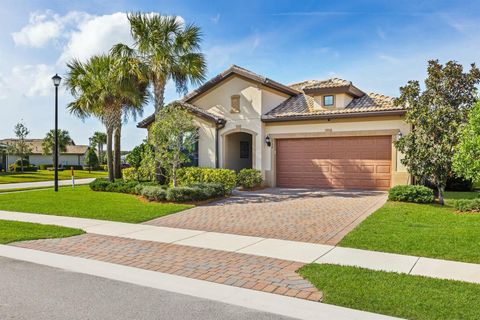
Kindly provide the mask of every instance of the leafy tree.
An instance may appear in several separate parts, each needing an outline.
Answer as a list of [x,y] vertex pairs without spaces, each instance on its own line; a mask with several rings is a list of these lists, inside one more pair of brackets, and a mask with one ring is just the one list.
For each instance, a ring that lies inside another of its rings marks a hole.
[[134,40],[134,49],[124,44],[118,44],[113,47],[112,52],[115,56],[126,57],[133,57],[148,67],[143,71],[152,84],[155,101],[155,112],[158,113],[164,104],[165,87],[168,80],[173,80],[179,93],[186,93],[188,83],[199,84],[205,80],[206,64],[204,55],[200,52],[201,32],[198,26],[191,24],[185,25],[177,16],[164,16],[155,14],[137,13],[130,13],[128,17],[131,27],[131,33]]
[[66,152],[68,145],[74,145],[74,142],[69,135],[69,131],[58,129],[58,150],[54,151],[55,141],[55,130],[53,129],[48,132],[43,140],[42,144],[43,154],[52,154],[54,164],[55,152],[61,153],[62,152]]
[[85,163],[88,167],[89,173],[93,167],[94,169],[99,166],[99,160],[96,153],[94,148],[93,147],[89,147],[85,156],[85,160],[84,161]]
[[194,153],[195,144],[198,140],[197,129],[193,121],[191,114],[180,106],[170,104],[159,111],[159,119],[154,123],[152,131],[152,141],[156,151],[156,161],[166,170],[166,177],[172,180],[174,188],[177,186],[177,179],[176,172],[179,167],[190,161],[190,156]]
[[402,162],[417,180],[429,180],[435,184],[438,191],[440,204],[444,204],[443,194],[448,176],[452,171],[452,164],[455,148],[459,141],[461,129],[467,121],[468,113],[471,109],[476,98],[476,86],[480,80],[480,70],[472,63],[469,73],[463,72],[463,66],[454,61],[450,61],[443,65],[436,60],[431,60],[428,64],[427,72],[428,76],[425,81],[425,88],[422,92],[418,81],[409,81],[407,85],[400,88],[400,97],[394,102],[398,105],[407,106],[406,121],[413,127],[411,132],[395,142],[396,148],[405,155]]
[[99,160],[99,163],[103,163],[103,158],[104,160],[103,154],[104,146],[107,142],[107,136],[105,133],[96,131],[93,135],[89,140],[92,148],[97,148],[97,152]]
[[151,148],[151,147],[146,140],[139,145],[134,147],[130,153],[126,156],[126,162],[132,166],[133,168],[138,169],[141,165],[142,159],[144,155],[146,148]]
[[26,141],[28,134],[30,133],[27,127],[21,122],[18,122],[14,127],[14,133],[17,139],[7,146],[7,152],[19,157],[21,161],[20,160],[21,171],[24,172],[24,160],[27,160],[28,155],[30,154],[32,150],[30,146]]
[[138,169],[138,176],[142,178],[142,180],[149,181],[155,181],[155,154],[153,146],[149,144],[145,144],[144,148],[142,151],[140,165]]
[[[66,84],[75,100],[67,106],[70,112],[83,119],[92,116],[99,118],[106,127],[107,143],[107,162],[110,182],[121,176],[121,147],[120,142],[121,134],[122,118],[141,113],[148,97],[148,81],[142,77],[142,68],[134,58],[125,57],[125,58],[114,57],[110,55],[101,55],[90,58],[85,64],[76,59],[67,64],[68,72]],[[113,152],[113,142],[115,138],[115,158]]]
[[455,153],[453,161],[453,166],[454,172],[458,175],[478,183],[480,180],[480,101],[477,101],[474,108],[470,111],[467,125],[461,130],[460,141],[455,150]]

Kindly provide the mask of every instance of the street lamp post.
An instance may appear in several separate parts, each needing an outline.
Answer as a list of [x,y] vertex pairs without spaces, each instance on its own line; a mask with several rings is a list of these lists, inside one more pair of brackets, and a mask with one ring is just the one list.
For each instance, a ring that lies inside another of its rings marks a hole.
[[56,74],[56,75],[52,77],[53,83],[55,87],[55,139],[54,150],[52,150],[54,153],[54,188],[55,192],[58,192],[58,88],[60,84],[61,80],[61,77]]

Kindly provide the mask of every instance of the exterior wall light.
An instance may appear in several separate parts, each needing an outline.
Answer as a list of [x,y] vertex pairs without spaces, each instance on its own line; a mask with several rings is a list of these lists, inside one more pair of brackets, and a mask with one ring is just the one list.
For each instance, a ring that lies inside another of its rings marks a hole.
[[396,140],[398,141],[399,140],[403,137],[403,135],[401,131],[399,131],[396,136]]
[[272,146],[271,145],[271,139],[268,134],[265,138],[265,142],[268,147]]

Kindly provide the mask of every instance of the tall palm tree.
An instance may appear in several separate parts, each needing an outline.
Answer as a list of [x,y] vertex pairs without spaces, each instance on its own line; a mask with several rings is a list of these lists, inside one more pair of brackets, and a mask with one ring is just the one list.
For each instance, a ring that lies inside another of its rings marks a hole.
[[131,26],[131,33],[134,40],[134,49],[124,44],[118,44],[113,47],[112,52],[115,56],[126,57],[135,57],[147,66],[146,75],[152,85],[153,89],[156,115],[164,104],[165,87],[168,80],[173,80],[179,93],[186,93],[188,84],[198,85],[205,80],[206,67],[205,56],[200,52],[200,45],[202,36],[199,27],[193,24],[185,25],[177,16],[163,16],[154,14],[132,13],[127,16]]
[[67,145],[74,145],[74,142],[70,136],[67,130],[58,129],[58,147],[55,151],[55,130],[53,129],[46,133],[46,135],[42,142],[42,148],[43,154],[47,154],[51,153],[53,157],[53,162],[54,164],[55,155],[58,151],[58,153],[67,152]]
[[[122,115],[135,114],[141,112],[148,96],[147,91],[148,82],[139,77],[126,68],[127,62],[109,55],[94,56],[84,63],[75,59],[66,65],[69,70],[66,79],[66,85],[76,100],[68,105],[70,112],[83,119],[92,116],[99,118],[106,127],[107,143],[107,162],[110,181],[121,176],[120,159],[120,133],[122,122]],[[115,164],[112,150],[114,132],[116,139],[116,159]]]
[[90,139],[91,147],[93,148],[97,148],[97,152],[99,160],[100,160],[100,164],[102,164],[103,158],[103,152],[104,146],[107,142],[107,135],[103,132],[96,131],[92,136]]

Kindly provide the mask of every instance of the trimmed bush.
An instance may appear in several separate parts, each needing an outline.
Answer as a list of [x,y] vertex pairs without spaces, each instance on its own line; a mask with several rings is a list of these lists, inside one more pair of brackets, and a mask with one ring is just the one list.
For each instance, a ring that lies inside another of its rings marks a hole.
[[206,197],[206,199],[217,198],[223,197],[226,195],[225,192],[223,185],[218,183],[197,183],[199,184],[194,184],[189,187],[198,188],[202,190]]
[[223,185],[225,195],[226,194],[230,194],[236,185],[237,179],[236,174],[234,170],[226,169],[205,168],[197,167],[185,167],[177,170],[177,182],[179,186],[189,186],[200,183],[218,183]]
[[167,196],[167,192],[163,187],[159,186],[138,185],[137,188],[141,186],[140,190],[140,194],[145,198],[150,201],[162,201],[166,200]]
[[208,199],[207,194],[201,188],[197,187],[178,187],[174,188],[168,188],[167,193],[166,200],[174,202],[184,202],[199,201]]
[[142,195],[142,190],[144,187],[151,186],[159,187],[165,190],[166,190],[166,186],[160,185],[156,182],[140,182],[142,183],[138,183],[135,187],[135,194],[140,195]]
[[39,170],[47,170],[49,168],[53,168],[53,164],[40,164],[39,166]]
[[454,204],[454,208],[459,211],[464,212],[480,212],[480,198],[476,198],[474,199],[460,199],[455,201]]
[[[38,167],[34,165],[23,166],[23,172],[36,172],[38,169]],[[9,171],[12,172],[22,172],[22,169],[20,165],[15,164],[11,164],[9,167]]]
[[123,193],[136,194],[136,187],[138,183],[134,181],[128,182],[122,180],[118,180],[111,182],[106,179],[96,179],[89,184],[90,188],[95,191],[112,192]]
[[263,180],[263,179],[262,175],[260,171],[255,169],[243,169],[238,173],[237,182],[238,180],[238,185],[242,187],[242,188],[249,189],[260,186],[262,184]]
[[427,187],[418,185],[399,185],[390,189],[389,192],[388,199],[392,201],[410,202],[419,203],[431,203],[435,200],[433,190]]

